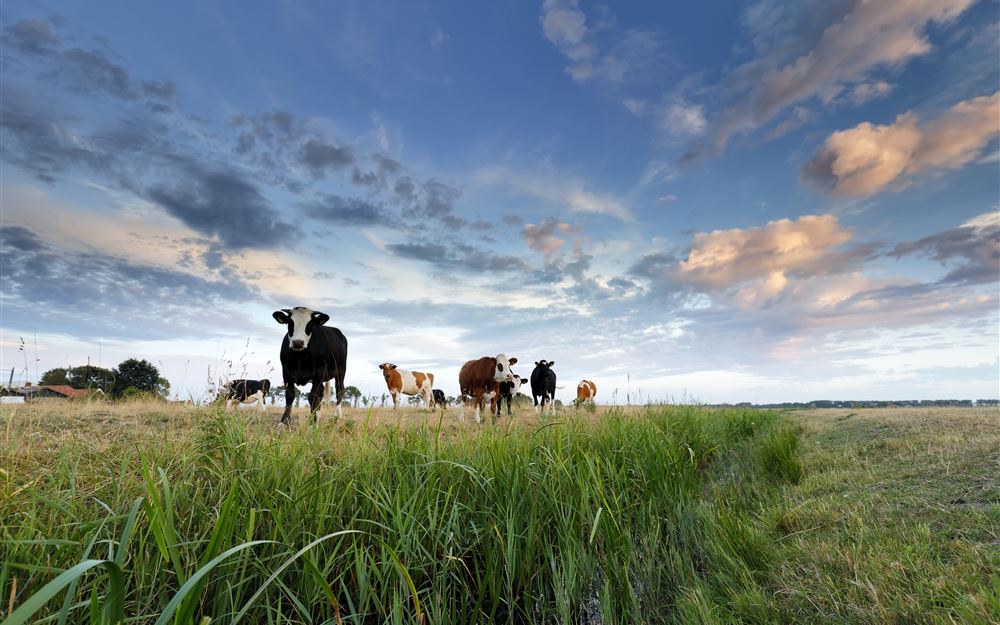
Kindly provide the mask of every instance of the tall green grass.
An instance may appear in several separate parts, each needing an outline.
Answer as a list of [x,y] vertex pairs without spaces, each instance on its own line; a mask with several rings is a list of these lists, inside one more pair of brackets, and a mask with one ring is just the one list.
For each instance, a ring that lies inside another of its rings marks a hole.
[[3,540],[0,585],[5,623],[282,623],[767,623],[776,620],[766,598],[767,576],[774,557],[773,542],[760,521],[781,483],[799,479],[795,434],[772,413],[657,406],[636,417],[613,412],[595,422],[592,418],[528,427],[488,427],[442,431],[439,427],[342,424],[339,429],[305,430],[279,436],[252,434],[239,418],[219,410],[203,412],[189,436],[165,438],[140,431],[101,445],[83,439],[52,449],[25,449],[34,443],[15,429],[4,452],[10,471],[0,477],[0,520]]

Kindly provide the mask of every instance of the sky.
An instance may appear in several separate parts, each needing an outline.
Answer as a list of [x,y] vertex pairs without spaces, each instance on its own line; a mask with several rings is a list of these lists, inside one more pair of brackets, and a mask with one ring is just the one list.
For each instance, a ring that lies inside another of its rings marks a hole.
[[775,402],[820,399],[997,398],[1000,283],[1000,5],[996,0],[828,0],[689,3],[495,2],[181,2],[5,2],[0,13],[0,298],[0,365],[20,380],[55,367],[145,358],[161,369],[178,397],[200,399],[220,376],[281,379],[278,354],[284,331],[270,316],[277,309],[303,305],[327,313],[350,341],[346,382],[374,395],[385,391],[378,363],[435,373],[435,386],[455,396],[459,366],[468,359],[503,353],[521,360],[514,371],[526,376],[537,359],[554,360],[564,402],[584,377],[597,383],[599,401]]

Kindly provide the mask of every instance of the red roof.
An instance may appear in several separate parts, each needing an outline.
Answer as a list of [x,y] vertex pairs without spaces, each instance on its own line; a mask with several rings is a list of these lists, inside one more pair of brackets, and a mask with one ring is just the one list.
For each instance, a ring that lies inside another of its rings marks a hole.
[[64,396],[68,398],[79,398],[83,397],[88,393],[87,389],[77,389],[67,385],[33,385],[29,387],[23,387],[20,389],[23,394],[33,393],[42,390],[47,390]]

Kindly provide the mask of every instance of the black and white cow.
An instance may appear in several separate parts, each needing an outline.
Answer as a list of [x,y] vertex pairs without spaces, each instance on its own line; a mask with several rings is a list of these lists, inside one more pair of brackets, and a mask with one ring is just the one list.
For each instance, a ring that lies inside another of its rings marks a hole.
[[551,368],[555,361],[549,361],[541,360],[536,362],[530,377],[530,383],[534,404],[543,415],[547,404],[549,405],[551,414],[555,414],[554,395],[556,388],[557,377],[555,373]]
[[333,380],[336,386],[336,416],[340,416],[345,387],[344,382],[348,346],[346,336],[337,328],[324,326],[329,319],[327,314],[302,307],[275,311],[272,316],[278,323],[286,325],[288,329],[281,345],[280,358],[285,389],[286,406],[280,422],[286,426],[290,424],[291,411],[296,385],[312,384],[308,395],[311,419],[314,424],[324,395],[329,396],[329,380]]
[[524,378],[517,374],[513,374],[513,380],[509,381],[500,382],[498,386],[498,397],[496,405],[496,415],[500,416],[504,401],[506,400],[507,411],[507,415],[511,416],[511,405],[514,395],[518,394],[522,385],[528,382],[528,378]]
[[262,380],[237,379],[231,381],[223,387],[222,393],[225,395],[226,407],[228,409],[233,405],[245,403],[251,403],[259,401],[259,406],[261,410],[265,410],[265,401],[271,387],[270,381],[266,379]]
[[433,389],[432,393],[434,402],[435,405],[439,405],[443,407],[447,407],[447,400],[445,394],[442,390],[438,389]]

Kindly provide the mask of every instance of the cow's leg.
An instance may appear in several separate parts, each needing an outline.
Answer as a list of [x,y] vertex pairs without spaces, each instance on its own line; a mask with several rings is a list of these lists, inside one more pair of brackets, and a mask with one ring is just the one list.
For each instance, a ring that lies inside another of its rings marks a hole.
[[308,397],[310,409],[310,421],[314,426],[317,422],[317,415],[322,403],[324,389],[324,385],[318,381],[313,381]]
[[474,417],[477,424],[481,424],[480,412],[480,408],[484,401],[484,394],[482,390],[476,392],[474,398],[474,404],[475,408]]
[[295,399],[295,385],[286,379],[285,382],[285,408],[280,423],[281,425],[289,426],[291,414],[292,404]]
[[426,387],[424,395],[427,403],[427,410],[433,410],[434,406],[433,394],[432,389]]
[[395,390],[391,390],[390,392],[393,402],[393,410],[398,409],[400,401],[400,392]]
[[256,398],[259,403],[259,411],[263,413],[266,409],[266,397],[262,391],[258,391]]
[[335,377],[336,405],[336,410],[335,414],[338,419],[342,416],[342,404],[345,392],[344,376],[343,372],[338,372]]
[[511,405],[513,397],[513,394],[506,398],[507,409],[507,413],[508,417],[511,416]]

